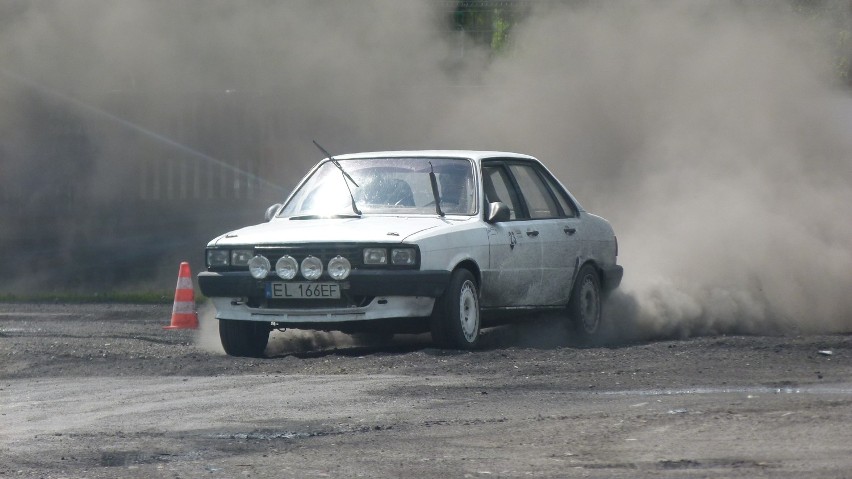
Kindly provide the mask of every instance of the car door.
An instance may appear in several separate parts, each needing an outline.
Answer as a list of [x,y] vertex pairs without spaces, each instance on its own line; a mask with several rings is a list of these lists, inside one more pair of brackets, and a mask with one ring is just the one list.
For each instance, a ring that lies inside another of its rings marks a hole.
[[482,167],[483,185],[486,203],[501,201],[509,207],[511,217],[508,221],[496,223],[488,226],[489,256],[489,265],[481,271],[483,276],[481,298],[482,308],[535,306],[541,303],[542,255],[541,243],[538,236],[528,233],[534,229],[508,171],[501,162],[484,162]]
[[530,216],[529,227],[535,231],[526,233],[536,235],[542,248],[542,288],[540,292],[540,305],[560,305],[568,302],[581,248],[577,233],[579,220],[576,213],[576,208],[558,184],[547,171],[535,162],[513,162],[507,166],[522,195],[522,199]]

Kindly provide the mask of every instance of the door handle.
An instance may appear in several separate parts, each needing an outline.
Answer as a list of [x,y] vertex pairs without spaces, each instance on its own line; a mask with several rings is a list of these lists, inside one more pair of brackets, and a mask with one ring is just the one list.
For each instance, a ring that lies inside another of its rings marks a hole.
[[539,235],[539,231],[534,230],[530,230],[526,232],[527,236],[534,237],[538,236]]
[[574,235],[572,234],[576,233],[576,228],[570,227],[567,227],[563,228],[564,233],[568,234],[569,235]]

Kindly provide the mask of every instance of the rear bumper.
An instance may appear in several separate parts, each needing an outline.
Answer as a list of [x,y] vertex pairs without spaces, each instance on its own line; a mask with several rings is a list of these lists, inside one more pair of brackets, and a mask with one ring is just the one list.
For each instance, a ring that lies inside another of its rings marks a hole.
[[607,268],[602,268],[602,286],[603,290],[609,292],[619,287],[623,276],[623,267],[619,265],[615,265]]

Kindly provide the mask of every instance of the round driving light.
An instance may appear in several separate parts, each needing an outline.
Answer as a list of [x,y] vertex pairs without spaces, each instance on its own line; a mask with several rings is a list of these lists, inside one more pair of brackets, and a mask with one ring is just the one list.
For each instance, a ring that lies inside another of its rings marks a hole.
[[331,259],[328,264],[328,272],[331,277],[336,280],[344,280],[349,276],[351,269],[351,264],[347,259],[341,256],[337,256]]
[[261,279],[265,278],[268,274],[271,268],[269,260],[265,257],[261,255],[257,255],[252,258],[248,261],[248,265],[250,273],[253,277],[257,279]]
[[302,261],[301,266],[301,271],[303,277],[309,280],[314,280],[318,279],[321,275],[323,270],[323,265],[320,259],[313,256],[308,256]]
[[280,258],[276,263],[276,274],[283,279],[290,280],[294,278],[298,271],[298,262],[292,256],[286,255]]

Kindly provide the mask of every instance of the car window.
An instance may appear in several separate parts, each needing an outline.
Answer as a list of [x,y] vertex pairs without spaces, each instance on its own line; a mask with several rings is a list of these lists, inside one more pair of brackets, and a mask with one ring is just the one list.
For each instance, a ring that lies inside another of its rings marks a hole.
[[542,172],[546,182],[556,198],[561,208],[563,216],[568,217],[577,217],[577,212],[576,208],[566,195],[562,187],[555,181],[551,175]]
[[510,220],[521,218],[523,216],[519,207],[519,200],[517,194],[505,169],[500,166],[483,166],[483,185],[486,202],[503,202],[508,206],[510,213]]
[[558,207],[556,201],[547,186],[536,172],[533,167],[528,165],[510,164],[509,167],[518,184],[528,209],[530,217],[534,219],[545,218],[555,218],[560,216]]

